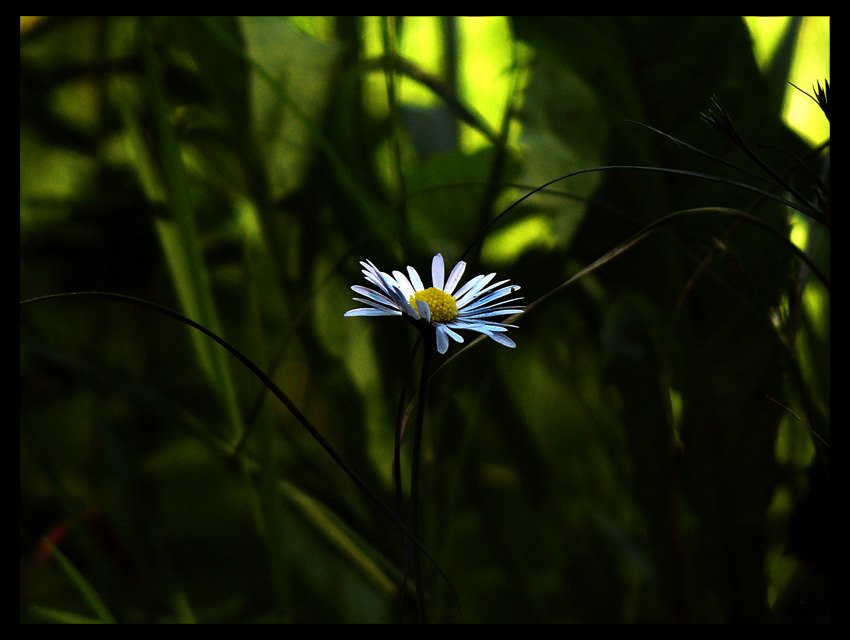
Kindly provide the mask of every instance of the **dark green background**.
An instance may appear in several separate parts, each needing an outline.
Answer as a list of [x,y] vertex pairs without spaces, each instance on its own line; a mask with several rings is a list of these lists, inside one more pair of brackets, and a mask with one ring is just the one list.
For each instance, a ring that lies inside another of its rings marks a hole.
[[[770,76],[759,71],[741,18],[513,18],[509,26],[524,46],[516,67],[525,75],[510,118],[525,146],[508,145],[452,94],[452,73],[437,77],[388,58],[366,60],[361,19],[330,20],[330,36],[320,40],[282,20],[47,18],[21,34],[21,299],[70,291],[107,291],[138,297],[178,310],[225,338],[270,375],[354,470],[391,505],[390,469],[394,421],[416,333],[396,319],[343,318],[366,257],[386,272],[413,264],[423,275],[438,250],[451,267],[490,219],[530,188],[573,171],[606,165],[666,167],[720,175],[769,190],[769,183],[713,162],[637,124],[642,123],[757,172],[729,138],[700,120],[714,95],[744,138],[780,173],[810,151],[779,119],[783,56]],[[723,215],[683,216],[539,304],[511,332],[516,350],[486,340],[439,369],[430,386],[422,476],[424,542],[458,594],[459,611],[444,580],[426,563],[430,620],[469,622],[822,622],[829,619],[828,447],[805,427],[829,441],[829,296],[824,284],[809,276],[805,305],[800,302],[801,266],[781,238]],[[392,622],[400,611],[401,535],[252,375],[210,341],[172,319],[131,304],[91,298],[42,302],[21,308],[21,621],[94,616],[67,572],[39,551],[40,538],[48,533],[120,622]],[[545,221],[546,237],[504,257],[484,241],[467,254],[467,276],[497,271],[533,302],[655,220],[691,207],[725,207],[748,212],[789,236],[789,210],[742,188],[682,175],[611,169],[562,181],[508,213],[492,234],[521,221]],[[442,99],[435,109],[392,108],[388,118],[367,107],[364,81],[389,69],[420,80]],[[487,132],[492,144],[470,154],[456,144],[460,120]],[[829,274],[829,229],[812,224],[810,255]],[[788,174],[806,198],[812,198],[811,180],[803,170]],[[250,434],[238,464],[226,455],[245,428]],[[822,154],[806,157],[814,172],[822,171]],[[405,23],[383,22],[389,40]],[[450,43],[455,24],[441,22]]]

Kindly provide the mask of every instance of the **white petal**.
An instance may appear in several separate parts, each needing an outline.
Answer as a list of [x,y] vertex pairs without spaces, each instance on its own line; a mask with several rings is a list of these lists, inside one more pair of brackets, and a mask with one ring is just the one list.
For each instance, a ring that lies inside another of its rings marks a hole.
[[440,324],[436,326],[436,339],[438,352],[442,354],[446,353],[449,344],[445,325]]
[[394,272],[402,278],[398,279],[388,274],[379,270],[370,260],[360,261],[365,279],[376,287],[378,291],[356,285],[351,288],[359,294],[364,295],[368,299],[356,298],[354,299],[368,305],[374,309],[357,309],[344,315],[399,315],[403,313],[418,320],[420,316],[417,311],[408,301],[409,296],[403,292],[413,288],[402,274]]
[[394,279],[389,275],[379,271],[376,269],[371,270],[364,270],[363,272],[366,280],[372,283],[382,291],[392,297],[392,288],[397,286]]
[[387,289],[385,284],[378,274],[374,274],[368,271],[364,270],[363,272],[365,279],[369,282],[373,284],[382,291],[388,293]]
[[[524,308],[520,307],[502,307],[498,303],[472,310],[466,309],[458,313],[458,318],[470,320],[474,320],[478,318],[488,317],[494,315],[520,315],[524,313]],[[492,312],[500,312],[498,313],[490,313]]]
[[483,295],[503,285],[510,281],[507,279],[499,281],[488,285],[490,286],[483,287],[484,283],[475,290],[474,297],[478,298]]
[[459,299],[466,293],[479,283],[485,276],[483,275],[479,275],[474,277],[470,280],[462,287],[457,292],[454,296],[456,300]]
[[377,268],[372,262],[367,260],[368,261],[361,261],[360,264],[364,267],[363,272],[367,279],[372,278],[376,280],[380,281],[380,272]]
[[421,279],[418,273],[412,266],[408,266],[407,269],[410,276],[410,281],[415,291],[423,291],[425,288]]
[[384,316],[401,315],[400,311],[383,310],[375,308],[358,308],[346,312],[344,316],[348,317],[361,316]]
[[[515,291],[519,288],[515,286],[508,286],[490,293],[476,300],[472,303],[464,306],[467,312],[481,307],[492,301],[505,296]],[[505,304],[507,301],[497,304]],[[460,303],[457,308],[461,308]]]
[[454,267],[445,284],[444,292],[451,295],[461,278],[466,266],[466,262],[460,261]]
[[393,276],[398,284],[400,289],[404,295],[408,298],[416,293],[416,291],[407,278],[402,272],[398,271],[393,271]]
[[350,288],[357,293],[367,297],[377,302],[379,302],[388,306],[395,306],[392,300],[384,295],[369,288],[358,285],[354,285]]
[[430,308],[424,300],[416,299],[416,306],[419,312],[419,317],[423,318],[430,323]]
[[405,297],[401,292],[395,280],[388,274],[382,272],[378,272],[381,280],[384,285],[386,293],[392,298],[392,300],[401,306],[401,303],[407,299]]
[[469,322],[456,320],[448,324],[453,328],[461,330],[466,330],[475,331],[481,333],[487,333],[491,331],[500,332],[504,332],[508,330],[508,328],[516,328],[516,325],[512,325],[482,321],[478,322],[472,321]]
[[482,327],[475,328],[475,330],[489,337],[499,343],[512,348],[516,346],[514,342],[504,334],[505,328],[498,329],[493,326]]
[[413,306],[411,306],[407,299],[402,299],[400,306],[403,311],[409,316],[417,320],[421,317]]
[[456,298],[459,309],[473,301],[482,291],[487,284],[492,280],[496,273],[491,273],[483,277],[460,299]]
[[379,310],[392,312],[394,314],[399,313],[398,307],[394,305],[386,305],[364,298],[355,297],[353,300],[358,302],[363,303],[372,308],[378,309]]
[[443,290],[444,278],[444,263],[442,255],[438,253],[434,257],[432,261],[432,283],[434,287],[440,290]]
[[515,342],[502,333],[486,333],[489,337],[500,344],[510,348],[515,348],[516,346]]
[[466,313],[460,314],[460,317],[470,320],[501,315],[508,315],[521,314],[524,310],[520,308],[505,308],[507,309],[484,310],[480,312]]
[[386,285],[388,289],[387,293],[390,295],[396,307],[397,307],[415,319],[419,319],[419,315],[416,311],[410,304],[407,297],[405,297],[393,279],[386,274],[380,274],[387,279]]
[[439,325],[447,334],[450,337],[454,340],[459,343],[465,342],[462,336],[451,329],[446,325]]

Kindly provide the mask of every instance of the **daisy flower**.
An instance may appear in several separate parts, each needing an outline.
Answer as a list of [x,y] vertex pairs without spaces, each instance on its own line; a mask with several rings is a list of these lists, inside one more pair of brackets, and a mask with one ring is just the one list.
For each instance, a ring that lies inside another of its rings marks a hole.
[[407,266],[407,275],[399,271],[393,271],[392,275],[379,271],[371,261],[361,261],[364,276],[375,288],[355,285],[350,288],[360,296],[353,299],[369,306],[348,311],[344,316],[406,316],[414,321],[424,320],[435,329],[437,350],[442,354],[448,350],[449,337],[460,344],[464,338],[455,330],[468,330],[484,334],[500,344],[513,348],[516,344],[504,334],[508,329],[516,327],[491,318],[522,313],[523,307],[512,304],[522,298],[502,299],[520,289],[517,285],[505,285],[508,279],[490,284],[496,273],[475,276],[459,289],[458,286],[466,266],[465,261],[458,262],[446,280],[443,257],[440,253],[433,257],[431,268],[432,286],[426,288],[416,269]]

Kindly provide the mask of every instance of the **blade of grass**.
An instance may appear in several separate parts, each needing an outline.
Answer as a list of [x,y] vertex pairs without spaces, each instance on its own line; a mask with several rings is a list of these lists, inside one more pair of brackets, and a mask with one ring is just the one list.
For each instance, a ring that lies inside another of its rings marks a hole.
[[[410,253],[410,230],[407,191],[407,183],[402,162],[401,127],[397,102],[397,89],[394,70],[388,64],[384,73],[387,96],[389,125],[392,129],[391,142],[391,161],[398,186],[398,213],[400,222],[401,244],[406,254]],[[390,60],[394,59],[397,55],[396,48],[397,34],[401,18],[382,16],[380,21],[383,48]]]
[[[523,311],[506,319],[507,323],[517,322],[546,300],[584,276],[594,271],[635,246],[659,229],[684,216],[699,215],[723,215],[760,228],[776,236],[797,259],[806,264],[824,285],[830,291],[829,281],[809,256],[782,233],[759,218],[741,211],[720,207],[702,207],[672,213],[657,220],[639,231],[569,278],[564,282],[538,298],[525,307]],[[487,338],[481,334],[445,359],[441,363],[433,373],[432,377],[436,375],[453,360]]]
[[679,147],[687,149],[697,154],[721,165],[728,167],[745,174],[750,177],[768,183],[772,182],[766,177],[739,166],[725,159],[705,151],[667,133],[646,124],[636,121],[630,120],[626,120],[627,123],[634,124],[644,128],[673,142]]
[[727,135],[746,155],[770,177],[776,185],[790,193],[801,203],[807,204],[809,208],[814,209],[813,205],[806,200],[797,190],[754,152],[750,148],[738,132],[731,120],[715,98],[712,98],[712,108],[706,113],[701,114],[703,120]]
[[321,130],[301,108],[269,70],[248,55],[238,43],[213,20],[202,17],[200,19],[212,34],[216,35],[223,46],[229,48],[233,54],[242,58],[269,86],[283,103],[287,106],[303,125],[318,149],[328,162],[339,185],[357,205],[368,219],[373,228],[379,233],[387,245],[391,245],[395,237],[389,232],[392,225],[388,225],[386,217],[382,216],[383,211],[354,177],[346,164],[328,139],[323,134]]
[[[271,378],[282,363],[285,352],[295,335],[296,331],[310,316],[314,311],[313,307],[317,296],[333,281],[333,277],[348,261],[350,257],[360,244],[355,241],[336,262],[323,281],[319,283],[311,293],[309,298],[303,303],[300,310],[280,339],[280,345],[269,360],[267,367],[268,374]],[[233,457],[237,458],[250,437],[261,408],[269,390],[266,386],[262,386],[246,414],[244,431],[240,440],[234,448]]]
[[95,618],[54,608],[37,605],[30,605],[28,608],[29,613],[45,622],[61,624],[103,624],[102,620]]
[[477,243],[482,240],[489,230],[517,206],[535,194],[545,190],[552,185],[564,180],[584,174],[601,171],[624,170],[666,173],[707,180],[729,185],[749,191],[778,202],[811,218],[825,227],[830,228],[830,219],[809,206],[791,201],[765,190],[744,183],[719,176],[686,170],[636,165],[607,165],[579,170],[553,179],[537,187],[516,200],[507,207],[487,224],[474,238],[459,259],[462,260]]
[[401,578],[397,569],[376,549],[341,518],[321,502],[290,483],[280,480],[278,486],[281,495],[327,542],[348,559],[352,566],[358,570],[362,576],[384,595],[391,596],[397,593]]
[[475,112],[472,107],[463,103],[452,88],[441,79],[427,72],[419,67],[413,62],[397,54],[393,55],[386,54],[360,62],[361,69],[367,73],[390,70],[414,81],[430,90],[452,110],[459,120],[472,127],[488,139],[491,144],[497,146],[501,144],[501,140],[497,132],[493,131],[484,118]]
[[[21,301],[21,306],[61,299],[78,299],[97,298],[122,302],[157,312],[180,322],[202,333],[223,347],[265,385],[355,484],[433,565],[449,586],[459,609],[459,600],[444,571],[420,541],[398,517],[394,509],[388,506],[376,493],[354,470],[301,412],[289,398],[256,364],[218,335],[195,321],[173,310],[149,301],[109,292],[73,292],[69,293],[48,295]],[[232,453],[232,444],[227,453]]]
[[45,536],[43,543],[48,549],[66,575],[92,610],[99,622],[112,624],[116,622],[114,618],[101,598],[99,597],[94,589],[68,558]]
[[[271,475],[273,491],[258,498],[257,502],[263,501],[265,506],[276,503],[281,496],[297,515],[305,521],[356,568],[366,580],[388,598],[398,593],[397,585],[403,584],[399,570],[377,549],[326,505],[297,486],[281,479],[274,471]],[[115,372],[104,373],[102,369],[79,362],[67,360],[55,354],[24,345],[28,352],[68,372],[85,379],[92,385],[103,386],[129,396],[134,403],[172,420],[177,417],[177,423],[185,428],[187,434],[200,439],[224,462],[228,469],[232,468],[231,450],[227,443],[214,437],[178,405],[167,398],[160,397],[156,389],[141,388],[137,383],[124,380]],[[157,563],[163,567],[163,588],[172,607],[175,622],[194,623],[196,619],[186,595],[178,583],[167,556],[160,556]],[[264,461],[245,458],[243,462],[250,478],[249,486],[259,485],[265,482],[264,476],[267,465]],[[49,610],[37,614],[49,621],[63,622],[66,612]],[[66,622],[99,622],[93,618],[87,617]],[[262,453],[267,445],[265,440],[256,450]],[[80,534],[86,534],[88,529],[81,527]]]
[[[139,27],[143,63],[145,69],[150,102],[154,112],[161,153],[162,174],[165,182],[167,203],[174,217],[173,221],[158,217],[155,225],[184,311],[218,334],[222,333],[219,318],[215,307],[209,275],[205,265],[187,181],[176,136],[171,124],[161,71],[148,27],[140,18]],[[235,440],[242,433],[242,420],[231,375],[223,353],[201,340],[195,338],[194,343],[200,360],[205,366],[219,395],[230,425],[229,437]]]

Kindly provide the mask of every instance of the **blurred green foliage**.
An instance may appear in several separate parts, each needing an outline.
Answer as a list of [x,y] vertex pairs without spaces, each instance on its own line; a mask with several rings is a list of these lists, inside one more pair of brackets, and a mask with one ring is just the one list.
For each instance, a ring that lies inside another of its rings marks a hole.
[[[403,321],[343,317],[366,257],[388,272],[411,264],[422,272],[438,250],[452,266],[487,223],[528,190],[571,172],[609,165],[676,168],[740,181],[786,198],[726,135],[702,121],[714,95],[748,145],[808,200],[815,203],[813,173],[829,186],[828,145],[814,150],[783,123],[778,99],[793,58],[794,30],[770,70],[757,68],[747,27],[741,18],[590,18],[434,19],[430,38],[413,19],[54,17],[21,24],[21,300],[62,292],[103,291],[135,296],[181,312],[226,339],[267,373],[346,461],[388,504],[395,504],[390,470],[396,414],[415,336]],[[829,288],[795,258],[788,239],[793,235],[822,274],[829,275],[829,227],[770,199],[731,184],[668,173],[613,168],[565,179],[514,208],[468,253],[468,275],[498,271],[534,302],[656,220],[693,207],[723,207],[756,216],[779,234],[721,213],[681,216],[535,306],[512,332],[516,350],[485,341],[438,366],[430,386],[422,474],[423,541],[460,599],[429,564],[425,580],[431,620],[469,622],[822,622],[829,619]],[[401,535],[254,376],[209,339],[168,317],[112,300],[92,298],[25,304],[21,310],[21,621],[388,622],[413,619],[413,601],[399,594],[403,570]],[[635,123],[641,123],[759,174],[748,176]],[[482,106],[469,91],[485,77],[503,92]],[[492,53],[468,45],[483,33],[492,39]],[[818,210],[828,215],[828,193],[819,192]]]

